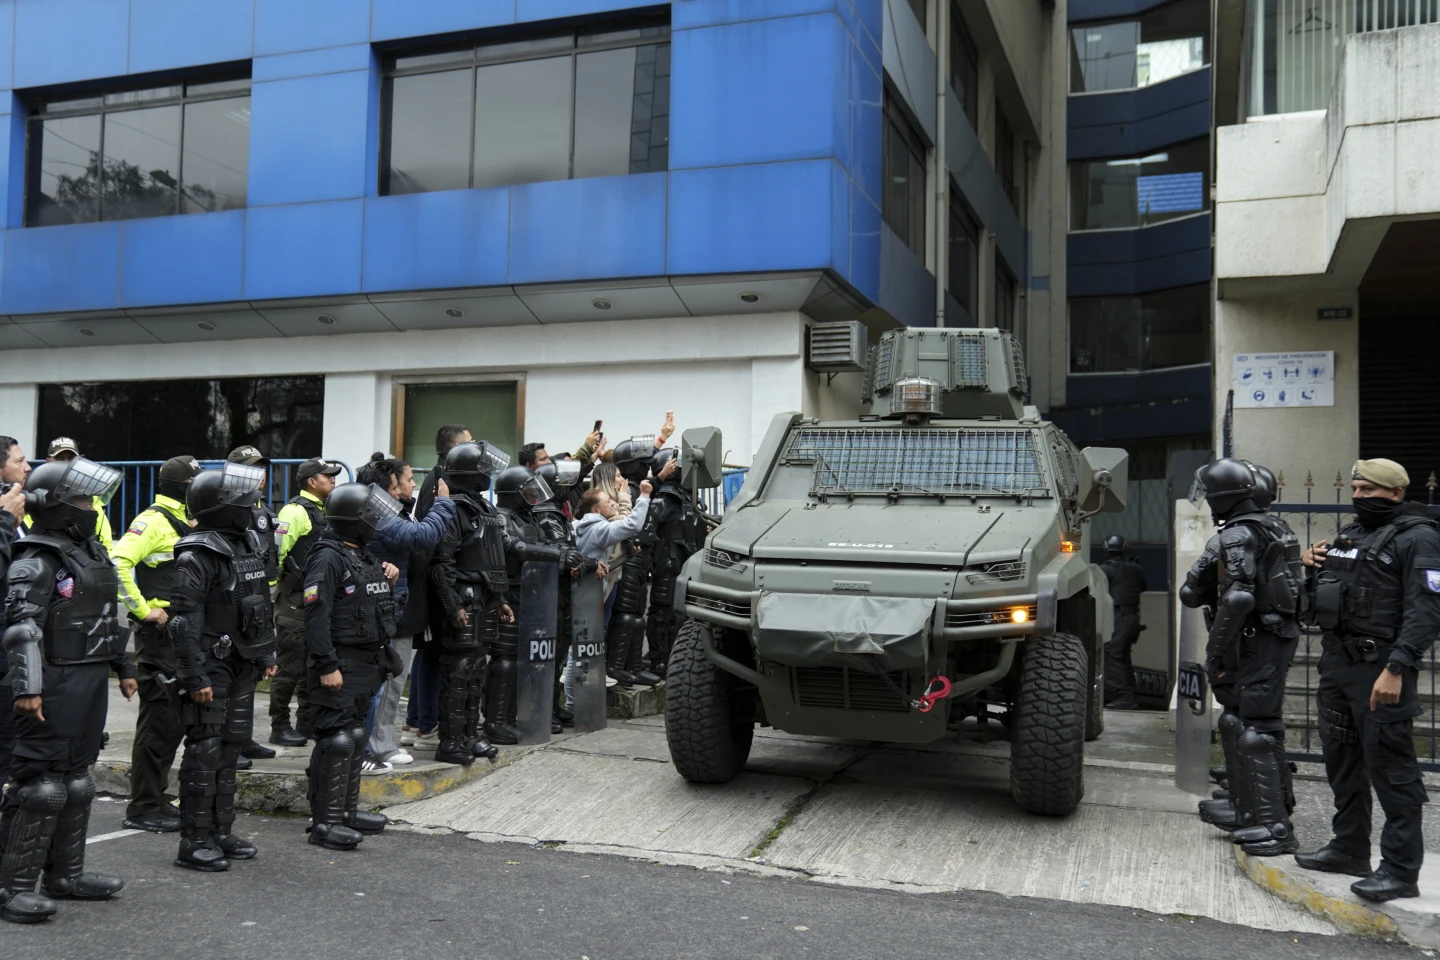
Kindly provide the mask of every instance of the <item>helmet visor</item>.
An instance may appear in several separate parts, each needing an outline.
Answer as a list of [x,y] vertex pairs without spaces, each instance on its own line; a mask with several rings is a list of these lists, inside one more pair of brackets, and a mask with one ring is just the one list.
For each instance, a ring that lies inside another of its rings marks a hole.
[[551,461],[554,468],[554,481],[556,486],[563,489],[572,487],[579,483],[581,467],[579,461],[569,460]]
[[370,497],[361,508],[359,519],[377,529],[389,520],[399,515],[402,511],[402,505],[387,492],[374,484],[370,484]]
[[1207,491],[1201,474],[1205,467],[1201,467],[1197,471],[1195,475],[1188,495],[1188,499],[1195,508],[1199,509],[1206,498]]
[[520,487],[520,492],[526,503],[533,507],[551,500],[553,492],[544,479],[538,476],[532,476]]
[[80,501],[86,504],[97,499],[103,504],[108,504],[121,485],[123,473],[115,468],[80,457],[75,457],[51,494],[55,501],[68,502]]
[[477,443],[480,449],[479,471],[488,476],[495,476],[510,465],[510,457],[494,445],[483,441]]
[[258,499],[266,477],[266,470],[261,466],[227,462],[222,469],[222,479],[219,496],[222,503],[234,505],[253,505]]

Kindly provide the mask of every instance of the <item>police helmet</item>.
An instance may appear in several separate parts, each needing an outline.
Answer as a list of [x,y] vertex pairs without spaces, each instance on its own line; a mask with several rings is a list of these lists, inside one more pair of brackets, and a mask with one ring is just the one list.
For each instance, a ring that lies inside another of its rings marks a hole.
[[552,460],[534,470],[535,475],[543,481],[553,493],[549,500],[559,500],[580,481],[580,465],[578,461],[570,460]]
[[1104,540],[1104,544],[1105,550],[1108,556],[1121,556],[1127,544],[1125,539],[1121,536],[1117,535],[1112,535]]
[[612,462],[624,478],[632,482],[639,482],[648,476],[655,457],[653,442],[647,443],[641,439],[631,439],[620,442],[615,448],[612,458]]
[[455,445],[446,455],[444,465],[444,476],[449,485],[465,492],[479,492],[489,489],[491,478],[507,468],[511,459],[491,443],[483,441],[472,441]]
[[117,491],[123,478],[120,470],[79,457],[66,460],[50,461],[32,470],[25,482],[27,507],[37,528],[47,530],[67,530],[73,528],[83,533],[94,530],[96,503],[107,504]]
[[1257,476],[1246,462],[1232,458],[1224,458],[1204,465],[1197,469],[1190,496],[1191,502],[1197,506],[1203,501],[1207,503],[1215,520],[1221,522],[1238,513],[1254,512],[1259,509],[1254,497],[1259,484]]
[[243,531],[249,529],[253,518],[253,508],[258,502],[266,475],[263,467],[227,462],[222,468],[202,471],[190,483],[186,492],[187,510],[199,528],[222,530]]
[[337,486],[326,499],[325,512],[328,526],[344,541],[361,544],[369,542],[384,523],[401,513],[402,507],[396,499],[375,484],[352,482]]
[[504,509],[521,510],[544,503],[553,497],[554,493],[548,484],[534,471],[519,465],[515,465],[503,471],[496,479],[495,493],[497,505]]
[[1253,498],[1257,507],[1262,510],[1268,509],[1278,494],[1277,478],[1274,473],[1265,466],[1246,461],[1256,478],[1257,482]]

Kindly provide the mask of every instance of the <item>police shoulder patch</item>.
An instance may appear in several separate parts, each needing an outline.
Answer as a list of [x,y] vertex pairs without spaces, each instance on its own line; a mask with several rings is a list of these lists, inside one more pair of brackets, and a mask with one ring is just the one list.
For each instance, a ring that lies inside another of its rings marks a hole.
[[255,518],[255,526],[260,531],[266,531],[269,527],[269,521],[267,516],[263,513],[258,513]]
[[1426,587],[1430,592],[1440,594],[1440,570],[1431,569],[1424,570],[1426,582]]
[[318,600],[319,596],[319,584],[311,584],[305,586],[303,592],[303,603],[309,604]]
[[136,519],[131,524],[127,532],[138,536],[146,530],[147,524],[143,521]]
[[289,529],[289,523],[285,521],[277,521],[276,529],[279,535],[283,536],[287,534]]

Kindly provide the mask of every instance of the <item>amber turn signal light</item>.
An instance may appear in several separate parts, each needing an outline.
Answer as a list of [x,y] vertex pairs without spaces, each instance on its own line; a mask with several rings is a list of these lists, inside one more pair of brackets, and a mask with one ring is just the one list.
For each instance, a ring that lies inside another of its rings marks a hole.
[[1028,618],[1028,610],[1022,607],[1012,609],[1011,614],[1012,622],[1019,624],[1027,622]]

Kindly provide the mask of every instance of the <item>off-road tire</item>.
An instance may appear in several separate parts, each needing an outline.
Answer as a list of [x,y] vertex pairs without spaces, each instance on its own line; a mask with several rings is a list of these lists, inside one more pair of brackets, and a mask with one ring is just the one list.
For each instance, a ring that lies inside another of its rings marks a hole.
[[676,771],[689,782],[715,784],[731,781],[741,771],[749,756],[754,734],[754,718],[738,715],[735,708],[737,680],[711,663],[705,656],[700,624],[688,619],[680,629],[673,643],[667,674],[665,715],[668,746]]
[[1087,688],[1086,720],[1085,725],[1085,742],[1095,741],[1103,734],[1105,727],[1104,701],[1105,695],[1103,674],[1098,680],[1094,675],[1093,653],[1087,659],[1087,670],[1090,676]]
[[1083,751],[1089,694],[1093,682],[1087,670],[1088,660],[1080,638],[1059,633],[1049,636],[1036,636],[1025,644],[1015,725],[1011,737],[1011,795],[1019,806],[1031,813],[1062,817],[1073,812],[1083,795]]

